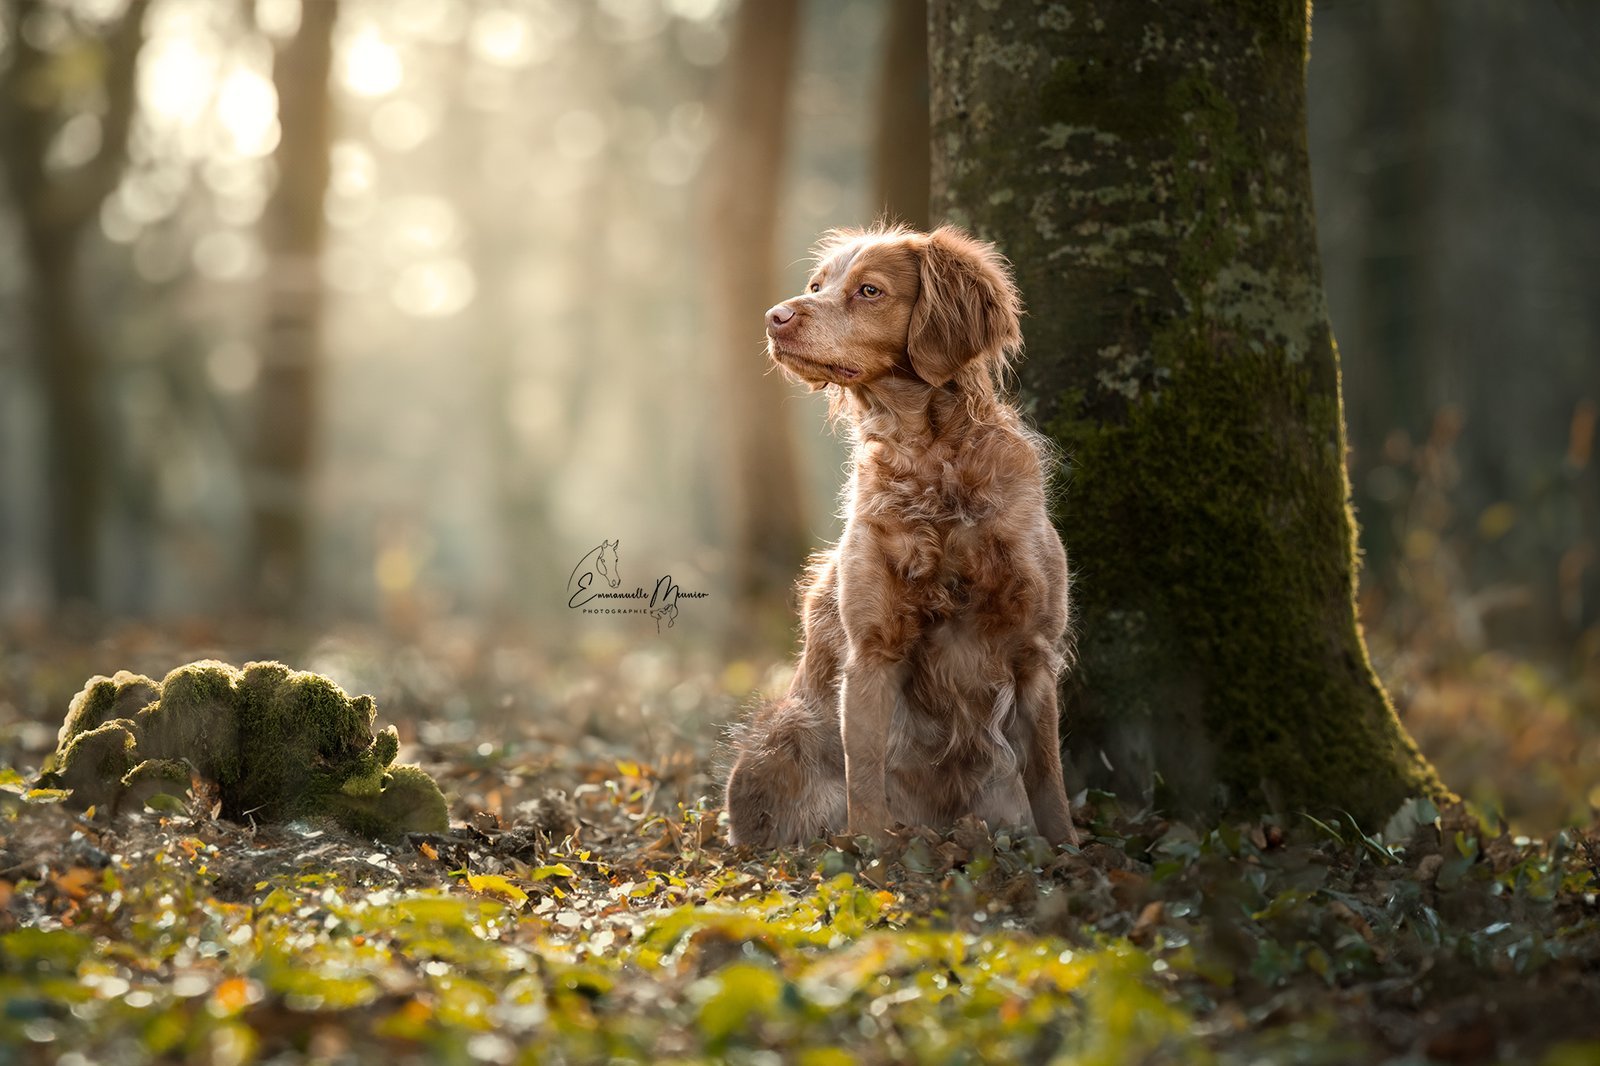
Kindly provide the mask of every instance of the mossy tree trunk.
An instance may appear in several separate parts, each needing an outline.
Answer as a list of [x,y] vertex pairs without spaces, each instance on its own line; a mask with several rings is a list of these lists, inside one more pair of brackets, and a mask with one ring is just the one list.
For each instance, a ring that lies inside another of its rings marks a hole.
[[331,168],[332,103],[330,81],[338,0],[302,4],[300,24],[292,37],[277,49],[273,69],[281,134],[275,153],[277,184],[266,210],[264,239],[270,254],[268,307],[261,373],[255,395],[255,477],[251,488],[254,567],[253,593],[256,606],[271,613],[292,614],[302,610],[310,582],[310,522],[323,346],[321,337],[324,296],[319,264],[327,229],[323,205]]
[[1354,611],[1355,547],[1347,484],[1338,363],[1322,295],[1306,145],[1305,72],[1309,12],[1305,0],[1272,0],[1220,5],[1203,0],[933,1],[930,14],[934,211],[997,242],[1013,260],[1030,310],[1020,385],[1025,407],[1066,456],[1067,486],[1057,517],[1074,566],[1079,661],[1066,686],[1064,742],[1076,774],[1126,795],[1152,794],[1168,809],[1204,813],[1343,808],[1373,826],[1411,795],[1444,793],[1436,775],[1404,731],[1370,665]]

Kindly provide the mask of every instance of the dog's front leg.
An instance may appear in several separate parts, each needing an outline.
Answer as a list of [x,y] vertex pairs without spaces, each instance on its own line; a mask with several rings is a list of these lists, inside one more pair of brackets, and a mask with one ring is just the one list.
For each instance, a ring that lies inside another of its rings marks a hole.
[[1069,802],[1066,795],[1059,742],[1059,714],[1056,672],[1041,664],[1029,664],[1019,679],[1019,694],[1028,734],[1023,779],[1037,830],[1054,844],[1079,844],[1079,838],[1071,818]]
[[890,728],[898,692],[903,681],[904,664],[853,654],[846,667],[841,692],[841,723],[845,761],[848,831],[852,834],[869,834],[880,840],[885,836],[890,823],[887,798],[887,759]]

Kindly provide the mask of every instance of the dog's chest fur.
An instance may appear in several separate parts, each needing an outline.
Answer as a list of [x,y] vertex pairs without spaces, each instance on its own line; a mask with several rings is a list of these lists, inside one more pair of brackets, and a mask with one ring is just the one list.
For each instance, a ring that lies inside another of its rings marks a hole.
[[1016,442],[968,438],[958,444],[911,451],[884,444],[865,443],[857,457],[852,514],[868,523],[892,585],[908,671],[891,730],[890,767],[940,766],[940,798],[958,808],[995,773],[1014,767],[1015,682],[1008,650],[1031,623],[1018,612],[1028,600],[1025,586],[1037,582],[1027,552],[1019,550],[1011,512],[1031,499],[1008,453]]
[[986,631],[1003,599],[1015,591],[1016,555],[1004,514],[1019,501],[1007,463],[971,453],[996,450],[986,441],[961,443],[941,443],[920,452],[875,442],[863,445],[855,467],[853,514],[872,525],[872,534],[904,610],[917,614],[922,631],[944,622],[962,622]]

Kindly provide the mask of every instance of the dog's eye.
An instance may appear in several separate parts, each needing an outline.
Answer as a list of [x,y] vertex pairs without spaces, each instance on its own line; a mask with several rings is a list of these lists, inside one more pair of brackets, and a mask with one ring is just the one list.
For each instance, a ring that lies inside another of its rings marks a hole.
[[881,290],[876,286],[869,284],[865,284],[860,287],[859,291],[860,295],[869,298],[876,297],[881,294]]
[[820,284],[816,282],[812,282],[809,286],[808,292],[816,293],[820,291]]

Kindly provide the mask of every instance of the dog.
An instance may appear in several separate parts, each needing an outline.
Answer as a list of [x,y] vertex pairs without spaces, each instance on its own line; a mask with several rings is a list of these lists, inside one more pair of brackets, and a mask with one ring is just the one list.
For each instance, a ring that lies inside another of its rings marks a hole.
[[1057,686],[1070,654],[1067,555],[1048,514],[1049,442],[1027,428],[1001,388],[1004,371],[1021,346],[1021,302],[1006,261],[994,247],[947,225],[928,233],[880,225],[830,231],[820,242],[805,293],[770,308],[766,318],[769,357],[790,379],[830,393],[830,409],[848,428],[854,449],[843,500],[844,529],[836,546],[815,556],[801,582],[803,647],[787,695],[761,706],[732,733],[733,763],[724,792],[732,843],[768,847],[802,843],[830,830],[885,839],[893,824],[943,826],[973,812],[991,827],[1028,826],[1055,843],[1078,843],[1062,776]]

